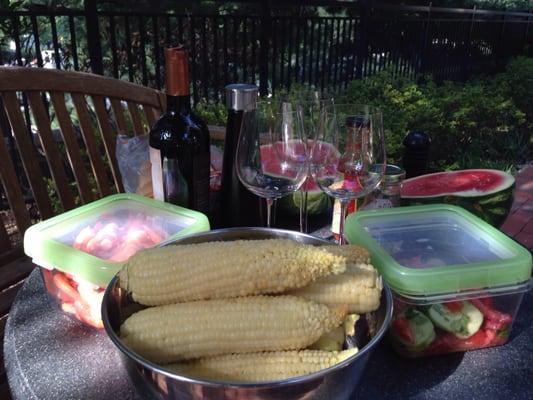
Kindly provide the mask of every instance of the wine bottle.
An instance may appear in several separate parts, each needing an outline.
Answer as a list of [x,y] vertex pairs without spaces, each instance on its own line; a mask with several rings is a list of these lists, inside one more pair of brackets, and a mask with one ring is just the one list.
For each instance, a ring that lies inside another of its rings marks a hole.
[[228,112],[224,148],[221,188],[221,207],[222,223],[224,227],[253,226],[261,226],[261,217],[260,198],[252,194],[239,180],[235,167],[235,158],[238,140],[243,119],[246,113],[254,113],[256,109],[258,90],[257,86],[248,84],[231,84],[226,87],[226,103]]
[[209,211],[210,148],[209,132],[205,123],[198,117],[191,112],[188,75],[188,58],[186,50],[182,47],[165,48],[166,99],[168,104],[166,110],[153,126],[149,134],[150,156],[154,197],[161,200],[205,213]]

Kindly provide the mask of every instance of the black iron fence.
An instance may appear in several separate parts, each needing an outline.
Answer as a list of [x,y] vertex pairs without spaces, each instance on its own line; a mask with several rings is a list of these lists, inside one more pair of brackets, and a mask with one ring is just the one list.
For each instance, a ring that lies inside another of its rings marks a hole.
[[[1,44],[0,63],[90,71],[158,88],[163,86],[163,47],[170,43],[184,43],[190,50],[191,89],[195,102],[201,98],[220,99],[224,85],[230,82],[255,82],[264,93],[297,83],[311,84],[322,89],[337,90],[351,80],[372,74],[387,68],[400,75],[417,76],[430,73],[437,80],[464,80],[473,73],[499,71],[510,57],[522,54],[533,55],[533,12],[513,12],[443,8],[429,6],[406,6],[376,3],[368,0],[356,2],[332,1],[247,1],[246,14],[182,14],[171,12],[127,12],[98,10],[97,1],[86,0],[84,10],[36,11],[0,11]],[[301,11],[302,4],[327,8],[329,17]]]

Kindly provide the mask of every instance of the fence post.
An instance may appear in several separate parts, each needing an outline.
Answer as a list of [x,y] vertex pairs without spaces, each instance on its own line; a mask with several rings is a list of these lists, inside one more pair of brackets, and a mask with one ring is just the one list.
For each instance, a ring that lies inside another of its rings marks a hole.
[[422,44],[421,61],[416,64],[420,67],[418,73],[425,74],[427,70],[430,70],[433,66],[433,60],[429,61],[428,51],[429,43],[428,45],[431,21],[432,5],[431,0],[428,4],[428,9],[427,13],[426,24],[424,32],[424,36]]
[[102,53],[100,40],[99,25],[97,9],[97,4],[98,0],[85,0],[84,5],[87,33],[87,40],[90,63],[92,73],[96,74],[103,75]]
[[525,54],[527,49],[528,53],[529,51],[529,55],[533,55],[533,46],[531,45],[528,46],[529,27],[531,22],[530,23],[530,18],[532,14],[533,9],[529,8],[531,9],[528,9],[528,16],[526,22],[526,26],[524,34],[524,43],[522,47],[522,50]]
[[360,80],[363,76],[363,63],[367,56],[368,44],[368,36],[370,13],[370,0],[360,0],[359,5],[359,28],[356,37],[356,73],[355,78]]
[[506,48],[504,39],[505,37],[506,24],[507,14],[508,10],[506,9],[502,17],[501,22],[501,27],[499,40],[497,46],[498,46],[496,54],[496,71],[502,70],[505,65],[508,59],[506,56]]
[[470,64],[472,56],[472,36],[475,19],[477,11],[477,6],[474,6],[471,15],[471,19],[469,31],[467,40],[465,44],[464,55],[462,66],[462,72],[461,70],[462,79],[466,81],[470,74],[471,67]]
[[269,0],[262,1],[261,12],[261,31],[260,35],[259,75],[259,92],[261,96],[266,96],[268,93],[268,53],[271,29],[270,2]]

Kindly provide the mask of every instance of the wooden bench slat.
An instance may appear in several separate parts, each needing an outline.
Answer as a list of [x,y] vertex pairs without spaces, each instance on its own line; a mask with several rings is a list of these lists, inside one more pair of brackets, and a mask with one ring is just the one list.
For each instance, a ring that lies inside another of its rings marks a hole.
[[[19,232],[23,235],[25,231],[31,224],[30,218],[23,196],[19,181],[5,141],[0,139],[0,177],[1,177],[7,199],[16,221]],[[5,134],[0,125],[0,136],[5,138]]]
[[117,126],[118,130],[118,134],[121,134],[131,136],[128,131],[127,124],[124,115],[124,111],[120,100],[116,99],[110,99],[113,112]]
[[63,93],[57,92],[50,92],[52,104],[59,124],[67,155],[70,164],[76,181],[81,200],[83,204],[90,202],[94,200],[94,196],[91,189],[86,169],[83,161],[75,132],[65,104],[65,97]]
[[212,125],[208,125],[208,129],[210,134],[210,138],[211,140],[220,141],[224,141],[225,137],[225,127],[214,126]]
[[139,136],[144,134],[146,133],[143,127],[140,112],[139,112],[137,104],[128,101],[127,105],[133,125],[134,132],[135,136]]
[[93,173],[95,177],[99,192],[102,196],[106,196],[112,193],[109,180],[102,159],[101,154],[96,142],[95,133],[90,118],[86,103],[83,95],[76,93],[72,93],[72,98],[78,117],[82,134],[89,156]]
[[18,259],[20,259],[25,256],[23,249],[22,244],[21,244],[17,246],[8,251],[4,252],[0,254],[0,268],[1,270],[2,266]]
[[69,210],[75,207],[74,198],[70,189],[69,184],[62,161],[62,157],[54,141],[49,118],[44,107],[40,92],[27,92],[29,102],[37,127],[43,150],[44,150],[50,171],[54,182],[57,188],[57,193],[64,210]]
[[157,118],[156,116],[153,108],[148,106],[144,106],[143,109],[146,120],[150,129],[155,123]]
[[115,154],[116,148],[116,136],[109,122],[109,116],[105,107],[105,101],[102,96],[94,95],[92,97],[98,122],[102,135],[107,156],[110,161],[112,174],[114,179],[117,192],[123,192],[122,178],[121,177]]
[[6,78],[2,82],[2,91],[42,91],[59,90],[70,93],[93,94],[99,94],[105,97],[122,99],[148,105],[155,107],[160,107],[159,92],[153,89],[132,83],[112,78],[105,77],[88,73],[77,72],[73,74],[69,72],[50,69],[38,68],[16,67],[0,67],[0,73]]
[[0,251],[2,252],[7,251],[11,249],[11,244],[10,239],[5,227],[4,222],[3,224],[0,218]]
[[42,218],[45,219],[54,215],[46,187],[42,178],[43,174],[40,170],[39,166],[37,153],[34,148],[28,133],[25,128],[25,122],[21,113],[18,100],[14,92],[2,92],[5,107],[13,132],[21,158],[22,163]]
[[28,257],[24,256],[14,260],[4,265],[0,265],[0,287],[3,288],[10,286],[26,278],[31,272],[35,266]]

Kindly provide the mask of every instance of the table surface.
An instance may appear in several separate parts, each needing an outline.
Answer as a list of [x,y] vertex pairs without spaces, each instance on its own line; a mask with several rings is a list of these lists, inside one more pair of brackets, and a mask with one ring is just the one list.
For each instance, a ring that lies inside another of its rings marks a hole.
[[[6,370],[13,398],[17,400],[60,399],[139,400],[122,366],[118,352],[103,331],[95,331],[69,318],[50,304],[37,268],[32,273],[20,291],[12,307],[6,327],[4,346]],[[525,296],[509,342],[503,346],[464,353],[412,360],[401,358],[395,355],[387,342],[383,341],[371,356],[367,370],[352,398],[427,399],[533,399],[533,384],[533,294],[528,292]]]

